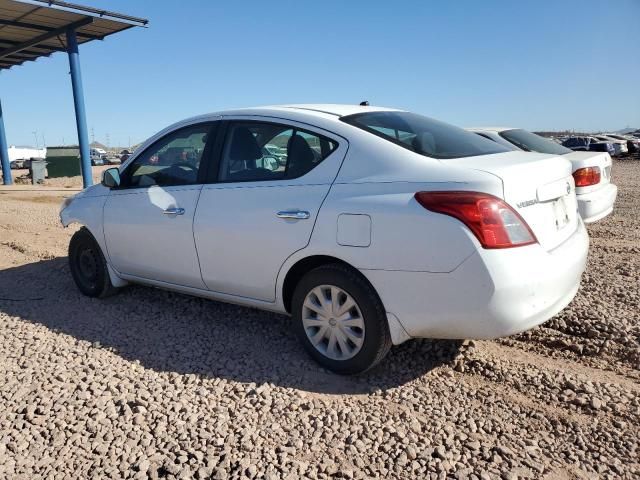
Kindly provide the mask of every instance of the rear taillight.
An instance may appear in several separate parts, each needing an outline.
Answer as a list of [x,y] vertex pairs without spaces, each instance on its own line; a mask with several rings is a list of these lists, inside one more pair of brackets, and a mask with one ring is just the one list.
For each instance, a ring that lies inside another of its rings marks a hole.
[[586,168],[581,168],[573,172],[573,176],[575,181],[575,187],[582,187],[594,185],[600,183],[601,177],[601,171],[599,167],[584,167]]
[[427,210],[451,216],[463,222],[474,234],[478,239],[483,247],[488,249],[507,248],[532,244],[538,242],[527,224],[517,212],[502,200],[487,193],[459,191],[441,191],[439,192],[419,192],[415,194],[415,199]]

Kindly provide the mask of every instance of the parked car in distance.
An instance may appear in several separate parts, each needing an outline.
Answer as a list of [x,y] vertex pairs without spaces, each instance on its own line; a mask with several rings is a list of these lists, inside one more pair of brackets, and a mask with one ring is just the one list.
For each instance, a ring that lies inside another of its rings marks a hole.
[[575,136],[567,139],[562,143],[562,145],[575,151],[593,151],[606,152],[611,156],[615,156],[615,148],[612,142],[598,140],[597,138],[590,136]]
[[13,169],[20,169],[27,168],[23,165],[25,165],[25,159],[16,159],[10,161],[10,168]]
[[522,129],[492,127],[480,127],[467,129],[479,135],[516,150],[527,151],[559,155],[571,162],[573,175],[576,187],[576,196],[581,217],[585,223],[592,223],[605,217],[612,212],[617,195],[617,186],[611,183],[612,158],[607,152],[574,151],[536,134]]
[[107,155],[105,150],[100,148],[91,148],[90,151],[90,155],[91,163],[93,166],[97,166],[102,165],[105,163],[105,159]]
[[616,140],[626,142],[628,153],[635,153],[640,152],[640,139],[632,136],[627,136],[616,134],[607,133],[606,136]]
[[268,144],[261,148],[263,148],[265,156],[270,156],[276,159],[281,165],[285,165],[287,156],[286,149],[273,144]]
[[603,134],[595,135],[595,138],[603,142],[609,142],[613,144],[615,151],[615,156],[628,153],[628,149],[626,140],[619,140]]
[[[588,237],[577,208],[571,164],[561,156],[512,150],[459,128],[414,113],[369,106],[335,105],[296,105],[233,110],[195,117],[176,123],[147,140],[122,166],[104,171],[102,183],[88,188],[63,202],[59,216],[64,227],[76,222],[83,226],[71,239],[69,250],[70,271],[82,294],[104,298],[129,281],[291,315],[293,328],[310,355],[323,366],[341,374],[360,373],[381,361],[391,346],[415,337],[459,339],[499,337],[530,329],[561,311],[576,295],[587,258]],[[286,137],[286,164],[263,162],[265,145]]]

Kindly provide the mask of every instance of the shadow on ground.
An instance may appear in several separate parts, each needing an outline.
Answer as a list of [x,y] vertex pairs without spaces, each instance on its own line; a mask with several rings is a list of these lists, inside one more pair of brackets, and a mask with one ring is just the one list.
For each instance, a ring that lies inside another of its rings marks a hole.
[[82,296],[75,287],[68,269],[66,258],[57,258],[0,270],[0,311],[91,343],[96,348],[106,348],[129,361],[138,361],[145,367],[156,371],[217,377],[243,382],[267,383],[319,393],[368,393],[379,389],[384,390],[407,383],[441,365],[452,362],[460,349],[460,341],[413,340],[394,348],[381,364],[365,374],[355,377],[342,377],[323,370],[308,357],[291,330],[289,317],[266,312],[187,296],[151,288],[133,286],[123,289],[118,295],[104,300],[92,299]]

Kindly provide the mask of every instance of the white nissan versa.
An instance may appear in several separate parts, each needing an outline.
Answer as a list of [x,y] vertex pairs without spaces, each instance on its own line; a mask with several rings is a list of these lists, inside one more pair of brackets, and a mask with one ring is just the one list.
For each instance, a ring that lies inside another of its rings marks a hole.
[[[102,298],[130,281],[292,315],[293,326],[310,355],[327,368],[340,373],[359,373],[378,363],[392,346],[413,337],[451,338],[492,338],[513,334],[541,324],[566,306],[576,293],[587,257],[588,237],[577,210],[571,163],[554,155],[513,151],[462,129],[409,112],[368,106],[332,105],[296,105],[235,110],[196,117],[174,124],[151,138],[119,168],[105,170],[102,182],[64,201],[60,216],[63,224],[79,223],[84,226],[70,240],[69,259],[72,275],[82,294]],[[266,145],[280,146],[282,158],[274,159]]]
[[578,210],[585,223],[591,223],[602,219],[612,212],[617,195],[617,186],[611,182],[612,159],[608,152],[584,151],[574,151],[545,138],[523,129],[482,127],[467,129],[516,151],[529,151],[559,155],[571,162],[572,166],[572,173],[575,182]]

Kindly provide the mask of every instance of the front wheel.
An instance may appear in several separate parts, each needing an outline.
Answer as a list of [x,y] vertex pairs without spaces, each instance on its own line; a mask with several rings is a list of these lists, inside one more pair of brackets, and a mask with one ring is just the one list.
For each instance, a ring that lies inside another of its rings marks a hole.
[[307,351],[321,365],[339,374],[358,374],[370,369],[383,359],[392,345],[385,310],[376,292],[366,279],[357,271],[345,265],[339,264],[331,264],[319,267],[307,273],[296,286],[292,301],[292,315],[297,333]]
[[72,236],[69,246],[69,265],[74,280],[79,290],[86,296],[104,298],[116,293],[117,289],[112,285],[107,268],[107,263],[98,244],[92,235],[87,229],[83,227]]

